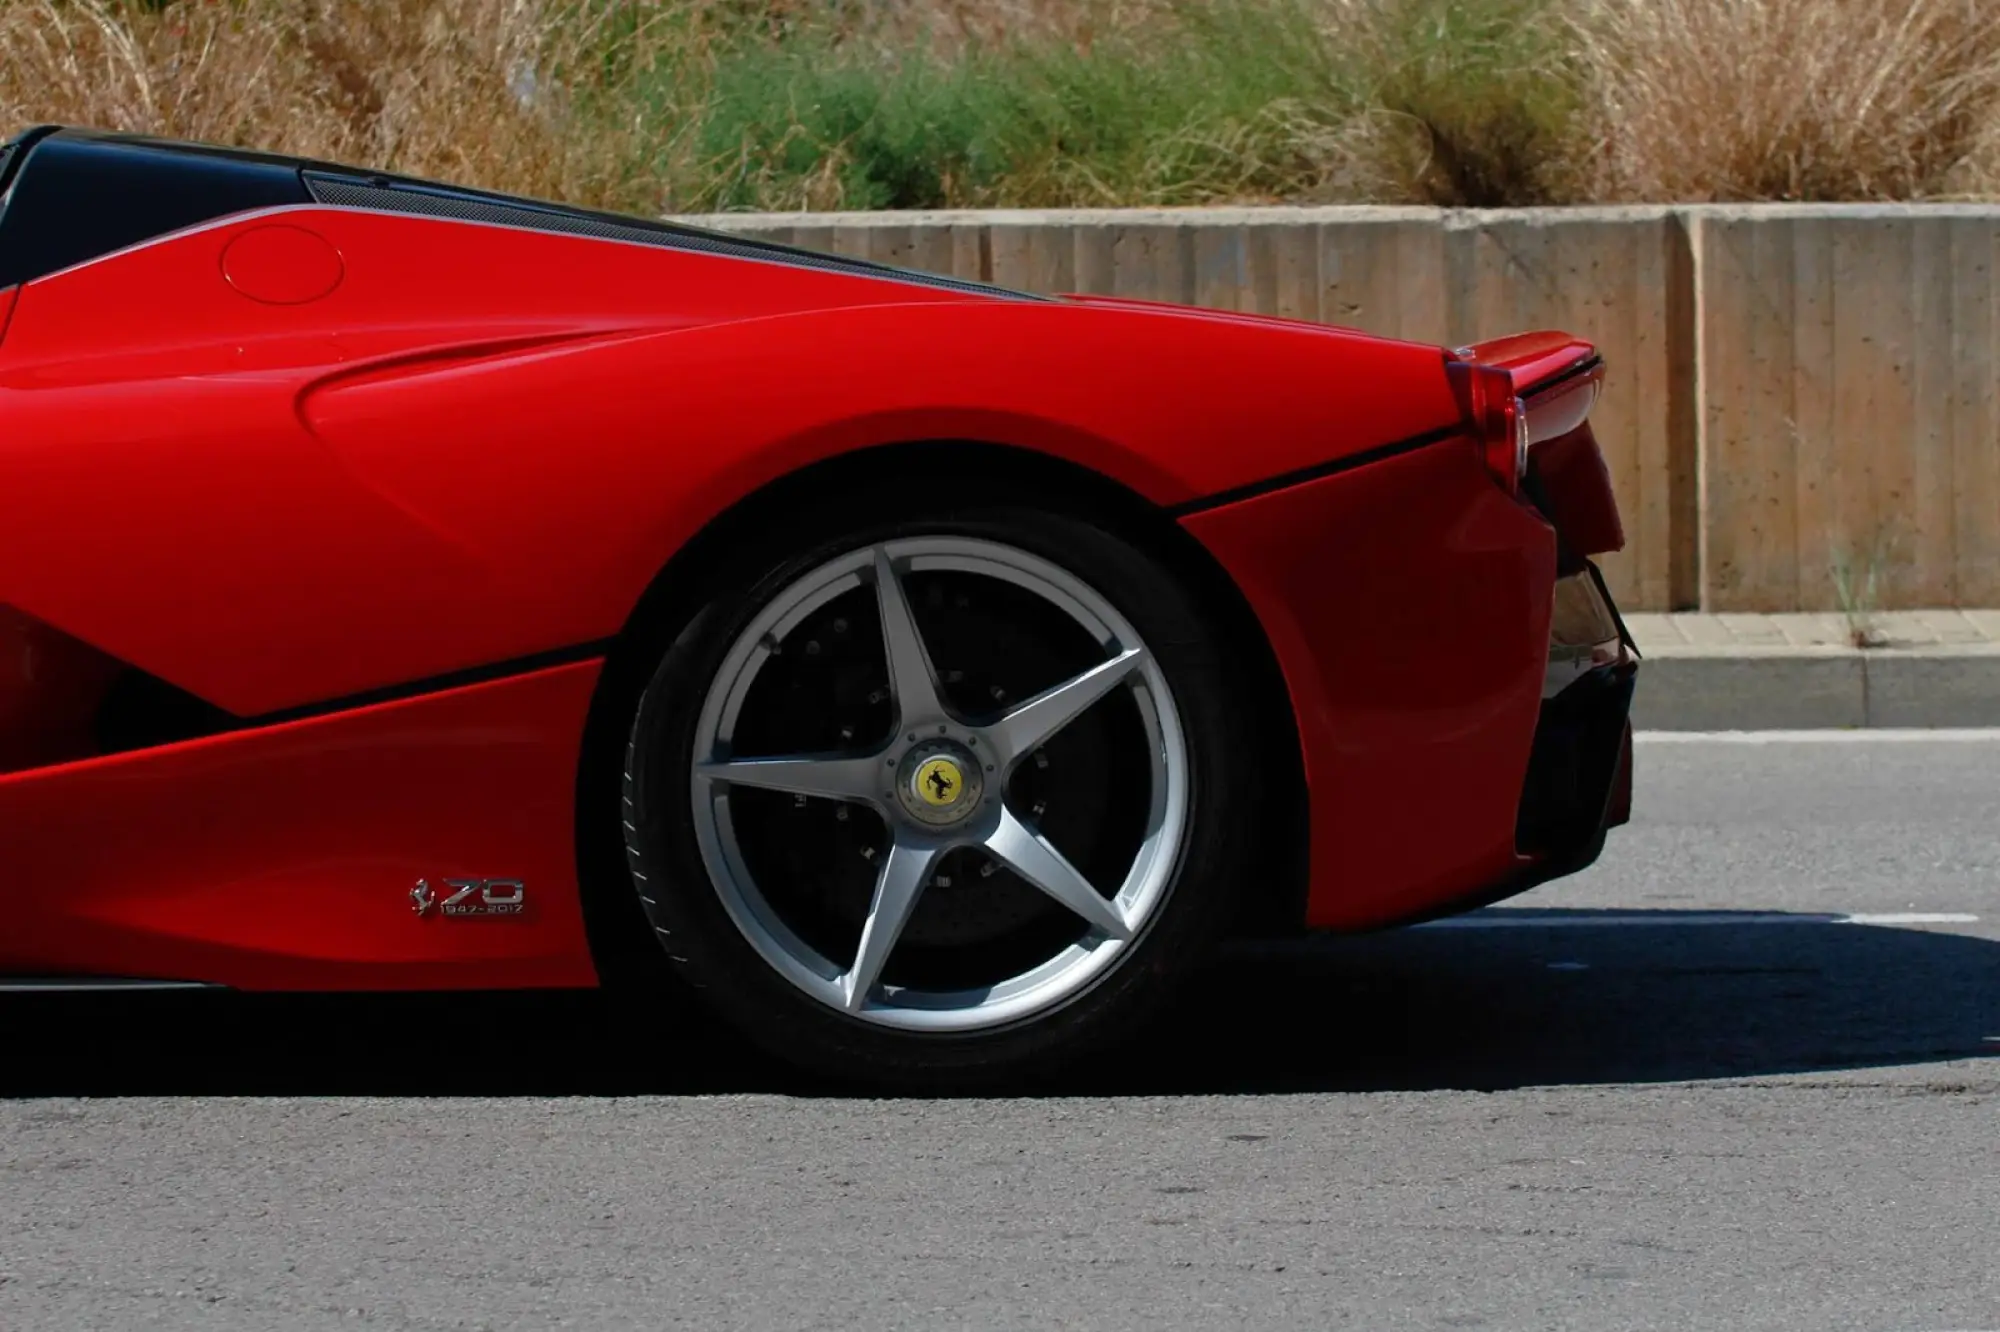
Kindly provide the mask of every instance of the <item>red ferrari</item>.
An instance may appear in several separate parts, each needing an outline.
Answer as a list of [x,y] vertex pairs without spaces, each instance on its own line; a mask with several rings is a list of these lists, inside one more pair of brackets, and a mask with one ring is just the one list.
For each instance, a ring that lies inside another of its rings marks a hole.
[[1094,297],[1049,298],[711,233],[296,159],[51,127],[0,148],[0,972],[9,986],[188,985],[298,991],[630,985],[636,1003],[663,1001],[648,982],[677,972],[747,1037],[785,1059],[860,1081],[918,1086],[1025,1077],[1103,1048],[1153,1013],[1230,934],[1383,927],[1484,904],[1588,865],[1629,808],[1633,651],[1591,558],[1624,540],[1588,415],[1603,375],[1590,344],[1540,333],[1448,351],[1297,322]]

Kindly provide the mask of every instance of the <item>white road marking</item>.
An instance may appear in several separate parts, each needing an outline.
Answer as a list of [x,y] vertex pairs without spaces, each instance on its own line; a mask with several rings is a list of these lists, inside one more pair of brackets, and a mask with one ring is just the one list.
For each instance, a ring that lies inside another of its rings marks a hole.
[[1891,926],[1925,924],[1978,924],[1979,916],[1968,913],[1870,913],[1842,914],[1746,911],[1740,912],[1618,912],[1536,913],[1506,910],[1447,918],[1418,925],[1414,929],[1517,929],[1643,927],[1711,927],[1757,925],[1844,925]]
[[1840,923],[1886,926],[1918,924],[1978,923],[1979,916],[1965,913],[1926,913],[1907,912],[1901,913],[1853,914],[1845,917]]
[[1827,728],[1799,730],[1713,731],[1681,731],[1641,730],[1634,733],[1635,742],[1644,743],[1721,743],[1756,745],[1798,743],[1923,742],[2000,742],[2000,728],[1868,728],[1846,729]]

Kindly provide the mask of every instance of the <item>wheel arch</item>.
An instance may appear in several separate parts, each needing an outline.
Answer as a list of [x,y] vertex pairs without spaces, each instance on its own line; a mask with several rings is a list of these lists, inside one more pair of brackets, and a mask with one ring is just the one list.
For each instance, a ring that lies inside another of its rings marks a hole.
[[717,515],[674,552],[648,585],[608,650],[586,723],[579,759],[575,818],[579,883],[591,950],[606,984],[653,972],[657,961],[635,893],[625,890],[627,870],[619,821],[619,779],[629,719],[655,663],[706,602],[704,569],[760,526],[779,525],[803,506],[823,506],[843,492],[881,480],[966,480],[1025,500],[1069,509],[1137,544],[1187,582],[1204,608],[1221,621],[1254,714],[1256,742],[1270,757],[1274,824],[1286,834],[1267,839],[1265,861],[1245,877],[1256,886],[1243,902],[1243,933],[1284,933],[1298,929],[1303,921],[1310,829],[1299,728],[1275,652],[1252,606],[1222,565],[1166,511],[1119,482],[1084,466],[1029,449],[972,440],[923,440],[873,446],[813,463],[756,489]]

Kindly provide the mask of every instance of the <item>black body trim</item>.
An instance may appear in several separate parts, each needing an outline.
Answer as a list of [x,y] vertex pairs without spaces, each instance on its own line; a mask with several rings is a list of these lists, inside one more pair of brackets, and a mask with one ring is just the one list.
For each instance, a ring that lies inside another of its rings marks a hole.
[[195,981],[130,977],[64,976],[0,976],[0,994],[28,995],[55,994],[146,992],[189,990],[214,991],[229,988],[217,984]]
[[335,715],[370,706],[406,701],[459,688],[514,678],[552,668],[607,657],[613,640],[606,639],[524,656],[248,717],[232,713],[135,667],[129,667],[112,683],[96,719],[97,752],[79,756],[92,758],[141,752],[180,743],[263,729],[277,725]]
[[1550,391],[1603,365],[1602,355],[1593,354],[1532,387],[1523,397],[1530,403]]
[[1576,855],[1606,828],[1608,809],[1620,762],[1636,682],[1637,664],[1629,661],[1597,668],[1542,703],[1517,816],[1516,844],[1521,853],[1562,860]]
[[1451,438],[1464,436],[1466,428],[1463,424],[1454,424],[1323,463],[1295,470],[1168,508],[1168,515],[1179,519],[1382,461],[1427,447]]
[[7,190],[11,187],[14,174],[30,148],[42,138],[57,131],[55,126],[37,126],[20,133],[0,146],[0,211],[4,211]]
[[235,730],[239,720],[232,714],[141,669],[129,665],[109,684],[94,720],[98,757],[140,751]]
[[607,656],[615,640],[607,638],[473,667],[287,709],[239,719],[230,731],[255,729],[346,712],[366,707],[412,699],[459,688],[512,678],[560,666],[573,665]]
[[662,221],[602,212],[291,157],[82,129],[42,126],[19,135],[0,150],[0,287],[18,285],[188,227],[257,209],[313,204],[370,209],[606,239],[772,263],[1000,299],[1041,302],[1053,299],[986,284]]
[[18,285],[164,235],[234,213],[310,202],[296,165],[277,158],[75,130],[41,128],[16,138],[8,162],[13,177],[0,201],[0,287]]

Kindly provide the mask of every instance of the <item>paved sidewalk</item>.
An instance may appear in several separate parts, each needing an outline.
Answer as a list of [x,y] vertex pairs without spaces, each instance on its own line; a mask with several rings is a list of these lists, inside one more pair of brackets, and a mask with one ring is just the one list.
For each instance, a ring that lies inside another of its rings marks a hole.
[[1879,612],[1866,619],[1871,647],[1855,647],[1850,623],[1840,614],[1632,614],[1625,618],[1645,658],[1633,711],[1639,729],[1690,730],[1743,730],[1855,727],[2000,727],[2000,610],[1946,610]]

